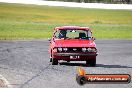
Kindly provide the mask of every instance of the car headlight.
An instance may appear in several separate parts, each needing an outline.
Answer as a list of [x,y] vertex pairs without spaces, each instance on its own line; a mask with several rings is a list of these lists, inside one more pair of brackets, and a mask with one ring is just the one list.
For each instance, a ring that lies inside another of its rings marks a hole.
[[55,48],[54,47],[53,52],[57,52],[57,48]]
[[98,51],[94,48],[92,48],[91,52],[96,52]]
[[68,49],[69,48],[64,48],[62,49],[66,52]]
[[92,52],[90,51],[93,49],[89,48],[87,50],[88,52]]
[[90,52],[96,52],[96,49],[94,48],[88,48],[87,51]]
[[62,52],[62,48],[61,47],[57,49],[59,50],[57,51]]
[[87,49],[86,48],[82,48],[82,51],[85,52],[86,52]]

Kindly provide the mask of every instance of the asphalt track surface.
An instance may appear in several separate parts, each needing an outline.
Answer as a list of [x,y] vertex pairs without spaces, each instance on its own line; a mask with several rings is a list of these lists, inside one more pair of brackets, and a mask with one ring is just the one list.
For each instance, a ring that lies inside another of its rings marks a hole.
[[82,65],[88,74],[104,74],[113,73],[111,74],[123,73],[132,75],[132,41],[131,39],[125,40],[120,40],[98,40],[94,41],[96,42],[99,54],[97,57],[97,66],[95,67],[89,67],[85,66],[85,62],[72,62],[68,63],[64,62],[61,61],[59,65],[53,67],[49,61],[49,56],[48,51],[49,41],[47,40],[32,40],[14,41],[16,40],[10,41],[0,41],[0,74],[4,76],[8,81],[10,83],[9,85],[13,88],[132,88],[132,81],[128,84],[87,84],[83,86],[81,86],[77,84],[75,79],[76,75],[76,70],[78,66]]

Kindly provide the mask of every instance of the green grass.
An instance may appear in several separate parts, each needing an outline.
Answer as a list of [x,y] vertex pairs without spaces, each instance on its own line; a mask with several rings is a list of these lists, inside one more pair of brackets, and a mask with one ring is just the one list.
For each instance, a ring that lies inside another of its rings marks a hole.
[[111,10],[93,9],[75,8],[61,7],[41,6],[34,5],[30,5],[14,4],[0,3],[0,39],[30,39],[47,38],[52,36],[53,28],[57,26],[70,25],[88,26],[92,28],[93,30],[93,35],[97,38],[132,38],[132,10]]

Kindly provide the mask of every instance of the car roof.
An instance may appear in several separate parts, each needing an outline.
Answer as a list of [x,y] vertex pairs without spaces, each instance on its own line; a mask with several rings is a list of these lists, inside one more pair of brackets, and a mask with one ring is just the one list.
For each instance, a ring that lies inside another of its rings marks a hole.
[[88,27],[84,27],[76,26],[62,26],[58,27],[55,27],[55,30],[59,29],[62,30],[71,30],[69,29],[73,30],[71,29],[80,30],[92,30]]

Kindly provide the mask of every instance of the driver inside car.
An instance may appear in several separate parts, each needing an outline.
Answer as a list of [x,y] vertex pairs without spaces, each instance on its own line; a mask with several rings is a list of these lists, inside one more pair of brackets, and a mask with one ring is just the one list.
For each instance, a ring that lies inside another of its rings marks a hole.
[[67,31],[65,30],[61,30],[58,37],[60,38],[58,39],[65,38],[66,38]]

